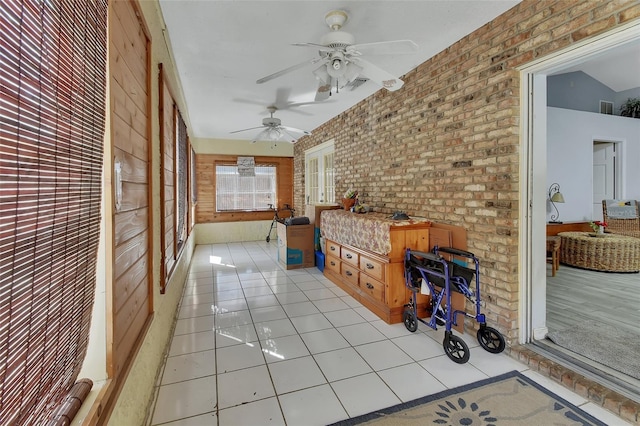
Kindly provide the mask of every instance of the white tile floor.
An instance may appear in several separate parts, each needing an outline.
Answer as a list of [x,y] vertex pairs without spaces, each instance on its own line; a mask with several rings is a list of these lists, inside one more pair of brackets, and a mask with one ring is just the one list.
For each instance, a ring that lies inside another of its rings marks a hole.
[[409,333],[402,324],[386,324],[328,280],[315,268],[285,271],[277,261],[277,244],[262,242],[198,245],[193,259],[168,357],[160,378],[149,424],[180,426],[229,425],[324,425],[513,370],[518,370],[608,424],[623,425],[627,423],[503,354],[495,355],[482,350],[473,336],[462,336],[471,349],[470,361],[462,366],[447,359],[442,347],[443,330],[435,331],[420,323],[417,333]]

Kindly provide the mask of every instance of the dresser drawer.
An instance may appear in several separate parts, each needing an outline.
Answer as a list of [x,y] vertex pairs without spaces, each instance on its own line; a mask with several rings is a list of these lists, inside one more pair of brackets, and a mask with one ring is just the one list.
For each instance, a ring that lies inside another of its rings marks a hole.
[[340,245],[332,241],[327,240],[326,243],[326,254],[329,255],[336,256],[334,257],[340,258],[341,252],[340,247],[341,249]]
[[356,252],[349,249],[345,247],[342,247],[341,250],[341,256],[340,256],[343,261],[348,263],[356,267],[360,266],[359,265],[359,254]]
[[360,274],[357,268],[352,266],[345,262],[342,262],[342,275],[348,283],[354,286],[358,286],[359,276]]
[[379,281],[384,281],[384,264],[376,260],[374,260],[364,256],[360,256],[359,269]]
[[371,278],[365,274],[361,274],[360,279],[359,286],[362,291],[368,294],[378,301],[385,302],[384,293],[385,285],[381,282]]
[[341,261],[337,258],[333,256],[330,255],[326,257],[325,268],[334,272],[338,274],[341,274]]

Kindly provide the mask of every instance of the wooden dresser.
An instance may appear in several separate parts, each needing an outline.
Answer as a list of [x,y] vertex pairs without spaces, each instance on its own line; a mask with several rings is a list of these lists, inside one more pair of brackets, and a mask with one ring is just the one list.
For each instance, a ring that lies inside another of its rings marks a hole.
[[[326,239],[324,275],[389,324],[401,322],[404,305],[408,300],[409,292],[404,283],[404,260],[405,248],[422,251],[429,251],[429,231],[432,223],[422,218],[414,218],[404,221],[392,221],[388,215],[378,213],[356,214],[342,210],[323,211],[321,233]],[[428,296],[421,296],[420,304],[423,311],[428,301]]]

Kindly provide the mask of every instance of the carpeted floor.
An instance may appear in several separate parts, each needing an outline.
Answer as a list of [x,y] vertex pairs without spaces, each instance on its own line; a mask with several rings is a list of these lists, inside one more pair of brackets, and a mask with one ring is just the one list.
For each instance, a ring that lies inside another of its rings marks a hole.
[[638,340],[638,335],[606,323],[594,321],[585,321],[567,329],[558,331],[550,331],[547,336],[551,340],[558,345],[625,374],[640,380],[640,358],[638,354],[640,350],[640,344]]
[[556,395],[515,371],[506,374],[432,395],[392,407],[333,424],[338,426],[355,425],[395,426],[406,425],[484,425],[507,426],[528,425],[605,425],[579,408]]

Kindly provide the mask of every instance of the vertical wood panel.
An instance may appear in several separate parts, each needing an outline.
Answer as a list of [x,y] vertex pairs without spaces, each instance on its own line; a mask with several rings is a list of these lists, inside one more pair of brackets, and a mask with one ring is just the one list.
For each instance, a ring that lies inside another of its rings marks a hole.
[[118,211],[113,207],[114,273],[111,328],[113,377],[119,381],[124,379],[120,375],[132,357],[135,346],[143,337],[144,327],[152,310],[151,279],[151,257],[149,248],[152,242],[150,197],[151,190],[150,163],[151,143],[150,139],[149,70],[150,59],[149,40],[134,3],[127,1],[116,1],[109,4],[110,45],[112,146],[115,159],[122,164],[122,203]]

